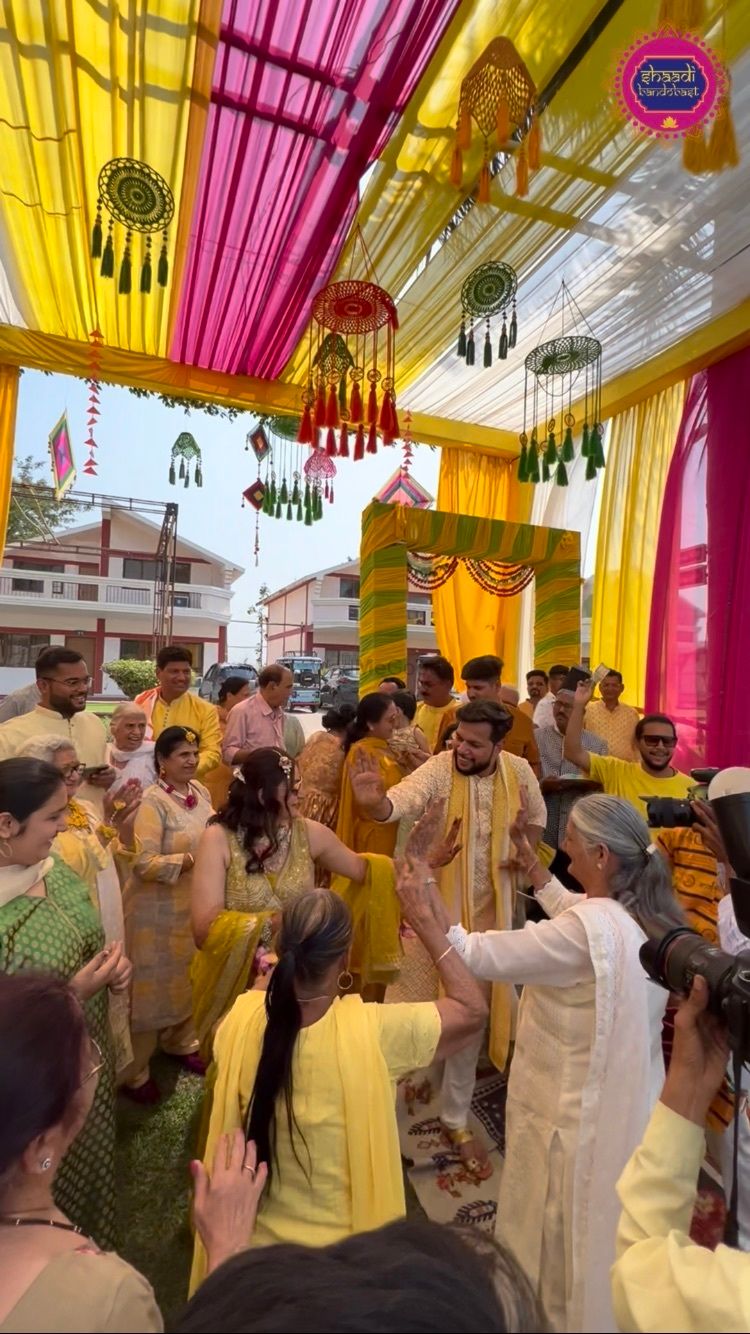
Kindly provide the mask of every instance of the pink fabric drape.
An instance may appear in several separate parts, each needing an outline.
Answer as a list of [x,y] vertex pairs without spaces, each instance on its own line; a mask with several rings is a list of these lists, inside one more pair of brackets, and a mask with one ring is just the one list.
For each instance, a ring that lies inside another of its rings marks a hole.
[[708,537],[706,503],[707,385],[704,371],[690,382],[664,493],[653,582],[645,695],[646,712],[664,712],[676,722],[679,740],[674,762],[682,771],[706,763],[707,681],[706,629],[707,619],[707,549]]
[[748,700],[748,665],[750,661],[750,420],[747,406],[750,381],[750,348],[746,348],[707,369],[708,439],[707,494],[709,545],[708,611],[708,682],[707,757],[709,763],[722,766],[750,764],[750,704]]
[[389,137],[461,0],[229,0],[225,1],[193,226],[171,358],[228,373],[243,373],[275,378],[281,372],[309,319],[311,294],[330,279],[356,210],[360,180]]

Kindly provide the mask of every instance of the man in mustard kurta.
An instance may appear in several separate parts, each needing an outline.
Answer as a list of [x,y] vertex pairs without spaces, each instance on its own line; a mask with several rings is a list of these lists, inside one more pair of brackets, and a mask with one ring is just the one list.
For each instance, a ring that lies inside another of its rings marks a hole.
[[442,736],[447,726],[453,721],[458,704],[453,695],[454,673],[451,664],[440,654],[421,659],[419,666],[418,685],[419,701],[414,721],[416,726],[421,728],[427,740],[429,749],[436,755],[442,747]]
[[189,691],[192,679],[192,656],[189,650],[179,645],[167,645],[159,651],[156,663],[157,686],[140,694],[135,701],[147,714],[146,739],[156,740],[167,727],[178,726],[193,730],[199,736],[199,757],[196,777],[201,779],[219,765],[221,756],[221,734],[218,713],[215,706]]

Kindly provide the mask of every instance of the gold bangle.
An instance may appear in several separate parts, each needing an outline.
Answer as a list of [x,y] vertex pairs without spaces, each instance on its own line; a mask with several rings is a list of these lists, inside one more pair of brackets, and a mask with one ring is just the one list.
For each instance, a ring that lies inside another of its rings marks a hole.
[[450,952],[454,950],[453,944],[450,944],[446,950],[434,961],[436,965],[440,963]]

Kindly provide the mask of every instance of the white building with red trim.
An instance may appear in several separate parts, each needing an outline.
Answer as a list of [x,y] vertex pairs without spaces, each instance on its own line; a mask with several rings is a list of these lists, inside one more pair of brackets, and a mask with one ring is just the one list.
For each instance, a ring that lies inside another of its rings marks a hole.
[[[63,530],[52,540],[7,545],[0,568],[0,696],[34,680],[34,663],[41,649],[53,643],[80,650],[93,677],[93,694],[120,694],[118,689],[102,672],[102,663],[121,658],[150,658],[153,621],[156,553],[160,526],[128,511],[103,510],[99,521]],[[215,662],[226,661],[232,587],[244,569],[178,535],[171,640],[192,649],[195,671],[202,674]]]

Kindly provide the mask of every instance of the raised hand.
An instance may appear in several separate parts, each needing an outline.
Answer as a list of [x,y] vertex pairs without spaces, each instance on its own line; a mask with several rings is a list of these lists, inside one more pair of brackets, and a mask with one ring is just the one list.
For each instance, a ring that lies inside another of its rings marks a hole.
[[459,840],[463,821],[457,817],[452,823],[445,837],[436,841],[428,852],[428,861],[433,868],[439,868],[449,865],[456,857],[463,846]]
[[594,684],[591,678],[581,681],[577,684],[575,692],[575,704],[581,705],[585,707],[592,699],[594,688]]
[[528,794],[524,787],[520,785],[519,792],[520,805],[515,818],[509,829],[510,840],[515,854],[511,862],[505,864],[505,869],[515,865],[525,872],[529,872],[537,861],[537,855],[527,836],[528,820]]
[[194,1186],[194,1223],[206,1250],[209,1273],[230,1257],[248,1247],[253,1233],[259,1201],[267,1178],[266,1164],[257,1164],[256,1146],[252,1140],[246,1143],[243,1132],[238,1129],[221,1136],[218,1141],[210,1177],[204,1166],[197,1160],[191,1164]]
[[445,812],[447,803],[445,799],[432,801],[421,817],[414,825],[408,837],[405,847],[405,857],[414,861],[431,861],[431,852],[439,844],[445,842],[444,835]]
[[377,809],[386,797],[386,790],[380,770],[376,759],[360,750],[355,755],[351,767],[350,778],[352,790],[357,805],[365,811]]

